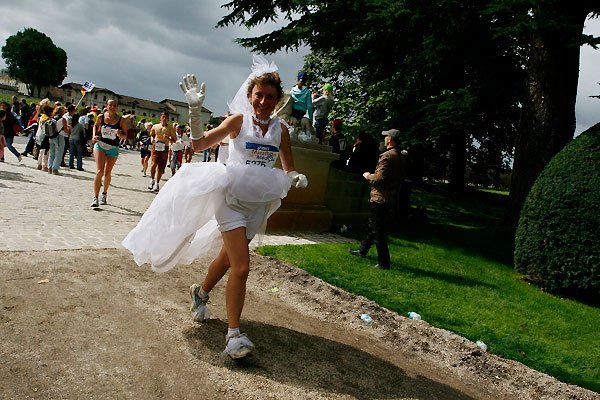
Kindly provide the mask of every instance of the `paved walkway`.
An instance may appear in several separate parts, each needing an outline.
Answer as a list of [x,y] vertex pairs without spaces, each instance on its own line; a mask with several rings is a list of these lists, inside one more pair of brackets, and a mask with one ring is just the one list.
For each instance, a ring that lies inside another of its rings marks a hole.
[[[120,243],[125,236],[136,224],[155,196],[146,189],[150,179],[142,177],[138,151],[122,151],[113,171],[111,186],[108,195],[108,205],[96,210],[90,208],[95,165],[93,158],[84,158],[84,171],[61,169],[63,176],[56,176],[37,170],[37,161],[30,156],[20,162],[5,148],[5,163],[0,163],[0,250],[44,250],[106,248],[122,248]],[[307,244],[348,241],[345,237],[332,234],[321,234],[306,232],[267,232],[263,239],[263,244]],[[27,140],[23,137],[15,137],[15,147],[22,152]],[[170,170],[166,170],[163,181],[170,177]]]

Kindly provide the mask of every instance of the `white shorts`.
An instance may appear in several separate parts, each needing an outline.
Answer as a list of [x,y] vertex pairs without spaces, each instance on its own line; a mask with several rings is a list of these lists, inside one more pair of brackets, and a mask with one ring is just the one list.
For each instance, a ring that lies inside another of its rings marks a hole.
[[252,240],[264,223],[267,216],[267,208],[269,203],[261,202],[247,202],[241,201],[226,195],[226,200],[217,208],[215,215],[218,225],[219,232],[226,232],[241,227],[246,227],[246,236],[248,240]]

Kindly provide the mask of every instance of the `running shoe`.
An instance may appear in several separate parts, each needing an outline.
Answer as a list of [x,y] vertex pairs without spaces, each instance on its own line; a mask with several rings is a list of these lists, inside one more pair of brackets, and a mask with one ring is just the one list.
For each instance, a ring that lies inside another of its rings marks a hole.
[[190,309],[192,314],[192,319],[197,322],[202,322],[208,319],[210,315],[207,305],[209,298],[207,294],[206,297],[200,297],[199,292],[201,288],[199,284],[193,284],[190,288],[190,293],[192,300]]
[[98,208],[99,206],[99,204],[98,197],[94,197],[94,199],[91,205],[92,208]]
[[100,201],[100,205],[107,205],[107,194],[108,193],[104,192],[101,194]]
[[245,357],[253,351],[254,347],[253,343],[250,340],[245,334],[235,334],[231,336],[227,335],[226,338],[226,346],[224,352],[226,354],[233,359],[237,359]]
[[159,192],[159,184],[157,181],[153,189],[154,192]]
[[148,184],[148,189],[150,190],[154,190],[153,189],[155,183],[154,179],[151,179],[149,186]]

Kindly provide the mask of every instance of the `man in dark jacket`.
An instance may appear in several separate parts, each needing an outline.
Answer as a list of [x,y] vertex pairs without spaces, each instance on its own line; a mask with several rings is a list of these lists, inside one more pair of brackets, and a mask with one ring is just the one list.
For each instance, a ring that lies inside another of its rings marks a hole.
[[396,198],[405,175],[406,165],[405,155],[398,147],[400,143],[400,131],[396,129],[381,132],[385,137],[385,146],[387,150],[381,154],[374,173],[364,172],[363,176],[371,183],[370,200],[370,216],[368,226],[367,237],[362,241],[359,250],[350,250],[350,253],[357,256],[366,257],[371,246],[375,243],[379,262],[374,268],[385,269],[390,269],[390,257],[385,232],[385,219]]

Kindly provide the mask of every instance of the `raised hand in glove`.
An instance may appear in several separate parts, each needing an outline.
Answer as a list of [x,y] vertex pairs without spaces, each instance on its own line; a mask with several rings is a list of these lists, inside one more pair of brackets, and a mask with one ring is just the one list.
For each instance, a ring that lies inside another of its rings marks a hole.
[[189,106],[189,124],[191,132],[190,137],[194,140],[198,140],[202,138],[204,134],[204,125],[201,116],[202,105],[205,98],[205,84],[203,81],[198,89],[198,83],[195,74],[188,74],[183,77],[183,82],[178,83],[185,96]]
[[195,74],[187,74],[182,78],[184,82],[179,82],[180,87],[184,94],[188,103],[190,109],[199,109],[202,105],[205,98],[205,84],[206,83],[202,82],[199,89],[198,86],[198,82]]
[[291,171],[287,173],[287,174],[291,181],[292,186],[296,187],[297,188],[306,188],[308,185],[308,181],[306,176],[295,171]]

